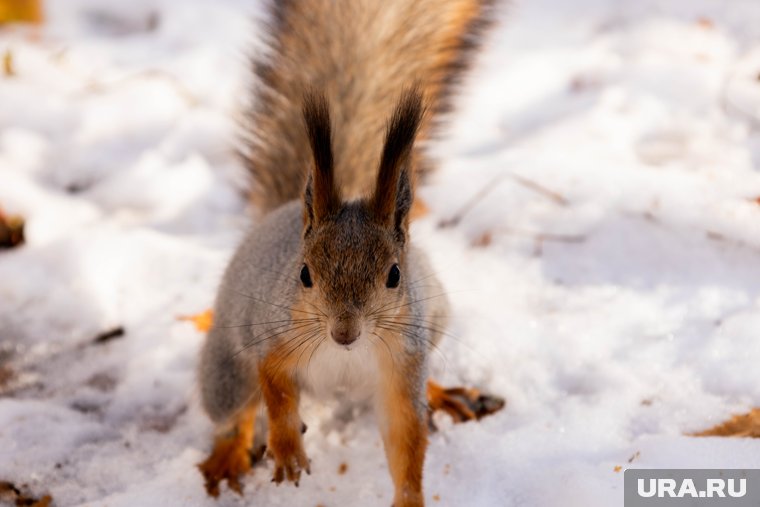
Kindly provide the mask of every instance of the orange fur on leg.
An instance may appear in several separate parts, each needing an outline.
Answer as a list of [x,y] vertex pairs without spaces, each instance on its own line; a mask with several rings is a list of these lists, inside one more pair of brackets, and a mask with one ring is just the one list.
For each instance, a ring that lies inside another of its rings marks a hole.
[[301,470],[310,475],[309,461],[303,449],[302,436],[302,422],[298,413],[299,395],[299,389],[291,372],[292,365],[287,363],[283,364],[284,359],[280,354],[274,353],[271,357],[265,360],[260,371],[262,393],[267,406],[269,418],[269,430],[268,451],[275,461],[274,482],[279,483],[286,478],[297,486],[300,480]]
[[[425,504],[422,489],[422,476],[427,440],[427,427],[424,416],[416,405],[414,384],[416,375],[398,375],[391,373],[383,380],[380,407],[383,412],[383,438],[390,471],[395,488],[393,507],[421,507]],[[420,371],[419,365],[411,365],[405,371]]]
[[198,465],[205,479],[205,486],[208,494],[216,498],[219,494],[219,483],[226,479],[230,488],[242,495],[242,486],[239,481],[240,476],[250,471],[251,467],[250,451],[253,444],[255,415],[257,410],[257,403],[251,403],[234,418],[232,429],[218,436],[215,440],[212,453],[204,462]]

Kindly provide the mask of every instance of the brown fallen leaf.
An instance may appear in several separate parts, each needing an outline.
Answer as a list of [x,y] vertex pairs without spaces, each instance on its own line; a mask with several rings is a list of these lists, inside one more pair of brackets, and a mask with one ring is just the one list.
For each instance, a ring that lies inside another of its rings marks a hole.
[[[30,507],[50,507],[52,502],[52,498],[50,495],[46,495],[39,499],[40,500],[29,499],[24,503],[19,504],[17,500],[17,505],[27,505]],[[28,503],[31,501],[33,503]]]
[[622,466],[618,465],[616,465],[613,469],[613,471],[616,473],[618,473],[622,470]]
[[0,249],[5,248],[12,248],[24,243],[24,222],[22,218],[18,216],[12,216],[6,215],[0,208]]
[[19,22],[40,23],[43,21],[43,13],[41,0],[0,0],[0,24],[5,23]]
[[45,495],[41,498],[37,499],[25,493],[18,487],[12,483],[7,481],[0,481],[0,501],[5,502],[13,502],[13,505],[31,507],[50,507],[53,498],[49,495]]
[[339,465],[338,469],[338,473],[339,475],[343,475],[347,472],[348,468],[348,467],[347,463],[343,462]]
[[760,409],[756,408],[746,414],[734,415],[731,419],[704,431],[691,434],[688,436],[704,437],[709,436],[732,437],[741,437],[760,438]]
[[199,314],[180,316],[176,319],[183,321],[188,321],[194,324],[197,331],[204,332],[208,332],[213,325],[213,310],[209,309]]
[[580,75],[573,78],[570,82],[568,86],[569,90],[574,93],[579,93],[595,88],[597,88],[600,84],[598,80],[592,77],[582,76]]
[[715,26],[714,22],[709,18],[702,16],[697,19],[696,22],[698,26],[704,29],[713,29]]
[[493,233],[490,231],[486,231],[472,241],[471,246],[476,247],[487,247],[492,243],[493,239]]
[[416,198],[413,202],[412,208],[410,212],[410,220],[414,221],[425,216],[429,214],[430,211],[429,208],[422,199]]
[[13,380],[15,376],[14,371],[10,367],[6,365],[0,364],[0,392],[2,392],[3,388]]

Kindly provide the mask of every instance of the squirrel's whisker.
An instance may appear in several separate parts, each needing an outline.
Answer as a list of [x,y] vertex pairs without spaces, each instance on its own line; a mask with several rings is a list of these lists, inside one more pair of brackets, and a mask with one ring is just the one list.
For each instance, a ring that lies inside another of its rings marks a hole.
[[326,337],[322,336],[318,343],[314,346],[312,348],[307,364],[306,368],[307,374],[310,378],[311,373],[310,372],[310,367],[313,356],[315,352],[322,344],[325,341]]
[[264,271],[293,280],[294,281],[299,281],[295,275],[276,270],[255,265],[249,261],[246,263],[252,268],[257,271]]
[[422,327],[443,335],[453,340],[459,344],[465,347],[472,352],[477,353],[477,350],[459,336],[426,320],[421,318],[409,317],[406,321],[401,318],[390,316],[389,317],[376,319],[377,322],[397,323],[398,324]]
[[408,282],[409,287],[414,287],[418,286],[418,282],[425,280],[438,275],[440,273],[436,272],[432,272],[427,275]]
[[[299,367],[302,358],[304,353],[309,349],[309,345],[307,344],[301,351],[296,361],[296,367]],[[312,342],[318,338],[318,336],[313,336],[307,341]],[[313,346],[312,349],[313,351]]]
[[[435,342],[425,337],[422,333],[418,333],[416,329],[412,334],[438,353],[444,361],[444,367],[447,367],[448,360],[445,354]],[[395,326],[391,325],[382,325],[378,324],[376,327],[380,329],[384,329],[388,331],[402,333],[400,334],[408,333],[409,329],[404,325],[399,325]],[[424,326],[414,326],[415,328]]]
[[[273,339],[292,331],[307,328],[310,326],[317,326],[317,323],[307,323],[305,324],[291,325],[287,324],[276,326],[268,330],[258,334],[253,337],[254,341],[250,341],[244,344],[244,347],[233,355],[236,355],[249,348],[268,340]],[[254,339],[266,334],[269,334],[265,337],[257,340]]]
[[309,314],[314,316],[321,317],[319,314],[302,310],[295,308],[276,304],[253,296],[236,290],[234,289],[230,289],[238,294],[251,300],[270,305],[279,308],[286,310],[291,311]]
[[294,319],[285,319],[273,321],[263,322],[258,322],[246,324],[224,326],[218,325],[212,325],[213,328],[223,329],[227,329],[247,327],[252,327],[256,326],[273,324],[286,323],[292,323],[315,322],[321,320],[315,317],[314,318]]
[[410,306],[419,303],[434,299],[440,297],[444,297],[448,295],[448,292],[444,292],[439,294],[438,294],[424,298],[417,299],[389,308],[387,308],[388,305],[385,306],[368,315],[370,317],[382,311],[390,311]]
[[321,316],[326,317],[327,317],[326,313],[325,313],[316,305],[310,302],[306,301],[303,302],[309,305],[317,311]]
[[387,351],[387,353],[391,360],[391,369],[392,375],[395,375],[396,369],[396,365],[395,358],[386,340],[379,334],[371,330],[371,335],[373,335],[381,341],[385,347]]
[[285,365],[292,354],[296,352],[299,348],[323,331],[322,330],[321,326],[314,329],[305,331],[287,340],[282,346],[283,350],[292,342],[297,341],[296,344],[286,349],[277,363],[274,368],[274,372],[278,373],[280,369]]
[[417,330],[423,330],[430,331],[434,333],[441,333],[441,331],[432,327],[427,326],[420,324],[397,322],[381,322],[377,324],[377,327],[384,328],[393,328],[397,330],[401,330],[405,332],[413,328],[415,336],[417,336]]
[[445,329],[432,322],[424,320],[425,319],[411,317],[407,319],[392,317],[378,317],[375,322],[390,324],[404,325],[411,326],[432,331],[452,338],[458,341],[458,337],[445,330]]

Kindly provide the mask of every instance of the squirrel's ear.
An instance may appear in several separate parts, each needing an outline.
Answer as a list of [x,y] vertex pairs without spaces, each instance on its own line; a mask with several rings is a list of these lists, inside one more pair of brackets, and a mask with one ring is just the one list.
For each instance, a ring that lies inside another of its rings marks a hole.
[[304,95],[303,110],[303,115],[310,144],[313,161],[312,168],[309,172],[306,188],[304,194],[304,218],[307,229],[321,220],[336,212],[340,206],[340,197],[334,177],[333,160],[331,141],[331,123],[328,102],[324,95],[310,90]]
[[394,228],[403,242],[408,224],[408,216],[413,200],[413,176],[410,161],[411,152],[424,112],[422,96],[417,86],[404,91],[388,125],[376,186],[370,205],[375,218],[383,224]]

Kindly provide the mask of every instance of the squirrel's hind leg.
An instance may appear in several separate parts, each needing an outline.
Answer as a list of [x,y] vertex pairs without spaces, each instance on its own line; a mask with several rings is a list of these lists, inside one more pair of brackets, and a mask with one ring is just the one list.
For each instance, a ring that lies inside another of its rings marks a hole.
[[219,484],[226,479],[230,488],[242,495],[242,487],[239,477],[250,471],[252,464],[252,448],[254,444],[254,432],[258,403],[252,402],[247,405],[227,423],[219,426],[213,449],[209,457],[198,466],[205,479],[205,486],[208,494],[216,498],[219,494]]
[[435,429],[432,419],[432,414],[437,411],[442,411],[450,415],[455,423],[476,420],[500,410],[505,406],[505,400],[497,396],[484,394],[474,388],[457,387],[451,388],[445,388],[430,379],[427,384],[427,396],[429,412],[429,425],[431,429]]

